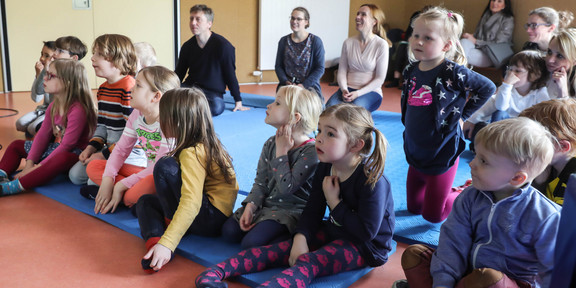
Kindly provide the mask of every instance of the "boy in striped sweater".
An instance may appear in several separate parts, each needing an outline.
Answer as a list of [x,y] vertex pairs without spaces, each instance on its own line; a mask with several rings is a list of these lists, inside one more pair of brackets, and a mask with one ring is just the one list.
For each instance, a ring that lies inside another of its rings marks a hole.
[[[106,34],[100,36],[94,41],[92,49],[93,55],[91,59],[96,76],[106,79],[97,92],[98,121],[96,130],[89,144],[79,156],[79,161],[70,171],[69,176],[72,182],[78,185],[85,184],[89,181],[86,171],[86,165],[93,160],[98,159],[104,160],[108,158],[115,144],[119,140],[132,109],[130,105],[131,91],[135,83],[135,78],[137,62],[137,58],[133,44],[128,37],[116,34]],[[135,147],[126,162],[138,166],[146,166],[146,158],[141,148]]]

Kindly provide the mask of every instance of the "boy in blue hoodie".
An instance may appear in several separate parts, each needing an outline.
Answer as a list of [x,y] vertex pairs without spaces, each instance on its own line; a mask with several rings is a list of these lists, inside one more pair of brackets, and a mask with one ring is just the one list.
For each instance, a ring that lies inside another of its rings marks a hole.
[[413,245],[407,248],[402,257],[402,265],[410,288],[427,287],[468,287],[473,283],[477,287],[549,287],[550,276],[553,268],[553,258],[561,208],[530,185],[533,179],[541,173],[552,159],[554,151],[553,139],[549,132],[539,123],[523,117],[496,122],[487,126],[478,133],[476,139],[476,156],[470,164],[472,177],[472,185],[461,193],[454,202],[453,210],[441,228],[438,248],[434,250],[423,245]]

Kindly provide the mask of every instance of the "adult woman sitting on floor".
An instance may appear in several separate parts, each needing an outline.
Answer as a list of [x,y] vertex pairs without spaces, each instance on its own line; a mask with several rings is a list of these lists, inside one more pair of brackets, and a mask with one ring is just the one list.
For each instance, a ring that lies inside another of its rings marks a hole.
[[[470,65],[478,67],[489,67],[494,66],[499,67],[502,63],[494,63],[489,54],[500,54],[500,59],[504,60],[513,55],[513,51],[511,50],[514,26],[514,17],[511,8],[511,0],[490,0],[477,26],[474,34],[464,33],[461,40],[462,45]],[[509,45],[508,49],[502,46],[493,45],[499,43],[504,43]],[[497,51],[491,51],[491,49],[505,49],[505,52]],[[501,55],[501,53],[508,54],[510,55]]]
[[279,80],[277,90],[281,87],[287,85],[297,85],[307,89],[313,88],[320,97],[324,104],[324,99],[321,94],[320,79],[324,72],[324,62],[325,52],[322,41],[319,37],[305,30],[310,26],[309,22],[310,16],[308,10],[303,7],[297,7],[293,9],[290,18],[290,27],[293,32],[290,34],[281,38],[278,44],[278,49],[276,57],[275,70],[277,76]]
[[540,52],[542,56],[546,56],[548,50],[549,42],[557,31],[559,29],[567,27],[572,21],[574,17],[572,12],[568,11],[557,11],[550,7],[541,7],[530,11],[527,22],[524,26],[528,35],[528,41],[524,43],[522,50],[535,50]]
[[358,35],[345,40],[343,44],[342,51],[339,63],[338,76],[337,76],[339,88],[326,103],[326,107],[332,106],[340,103],[347,102],[363,107],[372,112],[379,108],[382,101],[382,91],[381,87],[386,77],[388,63],[390,43],[386,36],[386,32],[383,26],[385,19],[384,12],[374,4],[364,4],[358,10],[355,21]]

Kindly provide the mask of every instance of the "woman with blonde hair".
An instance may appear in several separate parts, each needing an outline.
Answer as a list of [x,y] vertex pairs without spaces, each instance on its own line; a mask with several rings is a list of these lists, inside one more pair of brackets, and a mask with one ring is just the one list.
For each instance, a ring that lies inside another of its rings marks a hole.
[[337,80],[340,89],[333,94],[326,104],[327,107],[346,102],[361,106],[372,112],[378,109],[382,101],[382,86],[386,77],[388,65],[390,42],[386,36],[386,32],[384,27],[385,19],[384,12],[374,4],[364,4],[359,9],[356,15],[355,21],[358,34],[345,40],[342,49],[339,65]]

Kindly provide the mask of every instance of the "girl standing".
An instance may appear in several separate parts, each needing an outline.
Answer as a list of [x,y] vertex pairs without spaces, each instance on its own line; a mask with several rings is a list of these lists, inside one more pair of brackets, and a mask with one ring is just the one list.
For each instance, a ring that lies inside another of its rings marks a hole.
[[[44,79],[45,92],[53,95],[54,101],[47,107],[45,119],[33,142],[31,141],[17,140],[11,143],[0,162],[0,196],[19,193],[32,188],[46,184],[59,174],[68,171],[78,160],[78,156],[87,145],[90,137],[96,126],[96,113],[91,97],[91,93],[85,68],[79,61],[61,59],[51,62],[48,66]],[[26,159],[26,163],[21,172],[17,174],[12,181],[7,181],[10,175],[18,169],[22,159]]]
[[[152,174],[156,160],[165,155],[169,149],[167,140],[160,128],[159,117],[159,104],[163,94],[168,90],[180,87],[180,81],[176,74],[167,68],[160,66],[153,66],[142,69],[137,75],[135,85],[131,93],[132,97],[131,104],[133,111],[130,115],[122,134],[108,160],[95,159],[87,165],[87,172],[89,179],[101,187],[93,185],[84,186],[81,190],[81,194],[88,198],[95,199],[94,213],[103,213],[114,212],[121,202],[130,207],[135,204],[141,195],[155,193],[154,183]],[[147,160],[147,167],[142,167],[125,163],[136,144],[144,150]]]
[[222,232],[224,238],[236,242],[241,242],[243,249],[275,243],[288,239],[295,229],[299,217],[309,197],[312,179],[318,160],[314,143],[314,139],[308,136],[316,129],[319,115],[322,111],[322,105],[316,93],[294,85],[280,87],[275,101],[267,106],[265,122],[277,129],[276,135],[271,137],[264,145],[258,164],[257,174],[251,192],[242,203],[243,205],[224,225]]
[[[457,169],[459,156],[466,146],[461,124],[486,102],[496,89],[495,85],[488,79],[464,67],[466,59],[458,40],[461,34],[464,23],[461,15],[439,7],[433,7],[419,15],[412,24],[414,29],[410,42],[411,51],[416,61],[408,65],[404,71],[405,82],[401,98],[402,110],[402,121],[405,126],[404,139],[404,148],[409,167],[407,178],[407,201],[408,211],[415,214],[420,214],[429,222],[439,222],[445,219],[451,211],[452,203],[458,193],[451,193],[451,188]],[[474,96],[468,100],[468,92],[472,92]]]
[[303,7],[297,7],[293,9],[290,18],[290,26],[292,33],[281,38],[278,44],[278,49],[276,57],[275,70],[277,76],[279,80],[278,89],[283,86],[288,85],[296,85],[308,89],[313,88],[323,101],[320,84],[320,79],[324,73],[324,59],[325,53],[322,41],[318,36],[310,33],[306,30],[310,25],[310,16],[308,10]]
[[170,261],[173,253],[184,234],[191,233],[203,236],[214,237],[219,235],[223,224],[232,213],[238,190],[238,186],[230,157],[215,133],[208,101],[200,89],[191,87],[190,89],[174,89],[165,93],[160,102],[160,126],[166,137],[175,139],[175,148],[165,157],[159,159],[154,167],[153,176],[157,194],[146,194],[139,198],[135,209],[140,226],[142,236],[146,243],[147,252],[142,260],[142,267],[147,272],[157,271]]
[[[388,179],[383,175],[386,150],[386,141],[383,134],[375,128],[370,113],[364,108],[349,104],[342,104],[328,107],[320,116],[316,147],[320,162],[314,177],[312,192],[300,220],[293,240],[271,245],[245,250],[225,261],[209,268],[196,278],[196,287],[225,287],[224,279],[243,274],[261,271],[269,268],[281,266],[291,266],[260,286],[269,287],[305,287],[317,277],[331,275],[368,266],[373,267],[383,265],[388,259],[395,222],[392,196]],[[327,204],[330,210],[329,221],[322,221]]]

